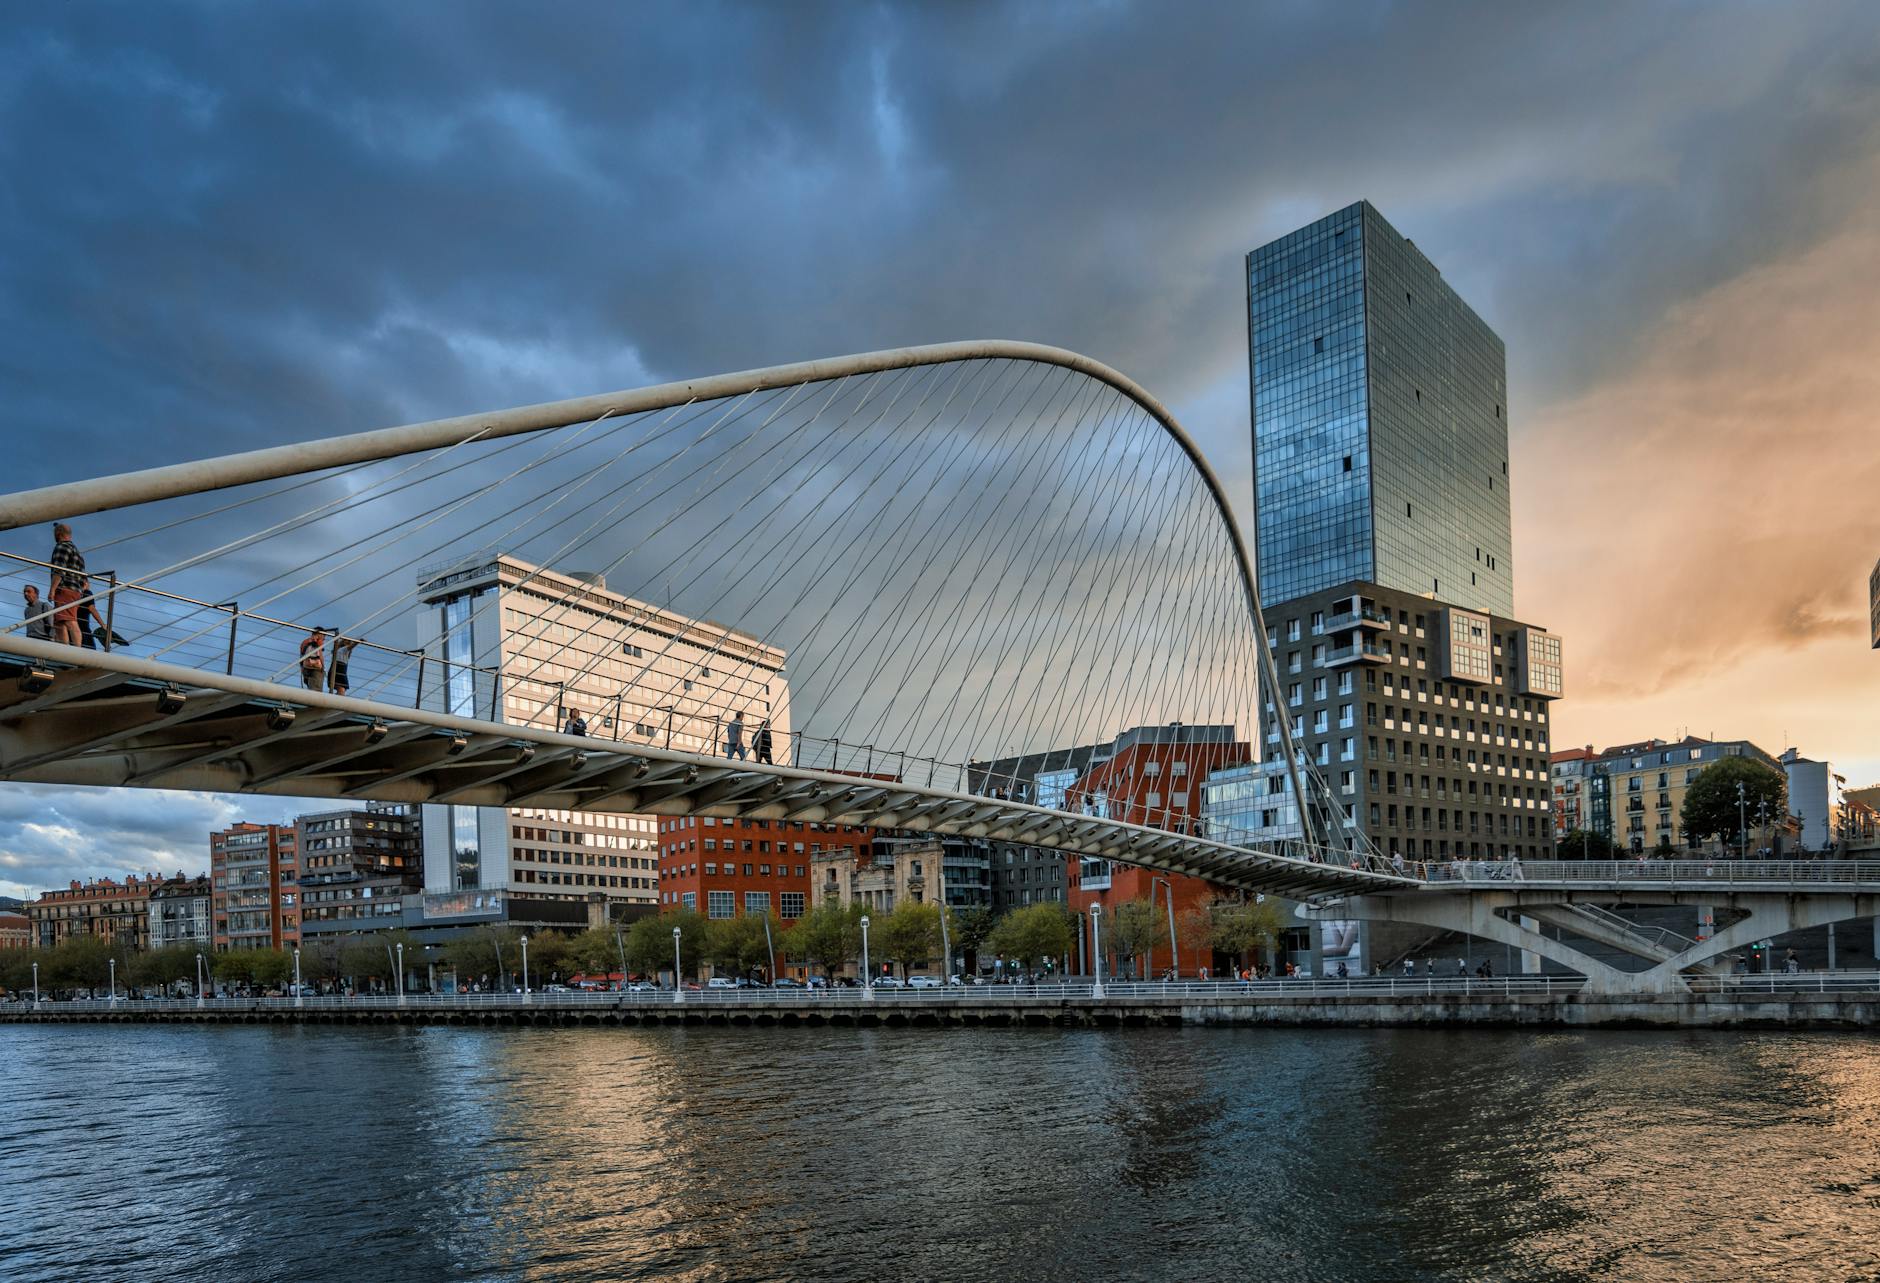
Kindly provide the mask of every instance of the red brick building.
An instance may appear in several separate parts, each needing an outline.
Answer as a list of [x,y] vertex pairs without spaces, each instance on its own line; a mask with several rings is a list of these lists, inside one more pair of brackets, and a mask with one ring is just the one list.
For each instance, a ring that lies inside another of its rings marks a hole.
[[[1209,772],[1251,761],[1251,745],[1235,739],[1233,726],[1174,724],[1135,728],[1118,737],[1106,758],[1093,763],[1069,790],[1067,805],[1132,823],[1184,832],[1200,814],[1203,783]],[[1155,874],[1135,866],[1073,857],[1068,862],[1069,906],[1079,917],[1078,962],[1089,971],[1089,907],[1094,903],[1103,905],[1105,970],[1111,972],[1121,960],[1107,926],[1119,904],[1153,898],[1159,919],[1166,920],[1168,897],[1173,893],[1179,961],[1184,976],[1213,961],[1183,936],[1182,917],[1223,893],[1204,879],[1183,875]],[[1153,950],[1147,960],[1148,975],[1155,976],[1172,964],[1167,944]]]
[[24,913],[0,912],[0,950],[9,949],[23,949],[32,947],[33,937],[30,918]]
[[108,878],[83,883],[73,880],[66,889],[47,891],[26,907],[34,944],[47,950],[70,938],[89,937],[124,944],[133,949],[148,948],[148,904],[151,891],[163,883],[154,874],[143,878],[133,874],[121,882]]
[[214,947],[218,952],[236,948],[292,948],[300,941],[299,846],[295,825],[241,823],[210,836],[213,895]]
[[663,818],[659,822],[659,866],[658,899],[660,908],[692,907],[714,919],[774,911],[788,924],[808,912],[811,857],[846,850],[865,862],[871,849],[874,830],[801,821],[757,820],[688,816]]

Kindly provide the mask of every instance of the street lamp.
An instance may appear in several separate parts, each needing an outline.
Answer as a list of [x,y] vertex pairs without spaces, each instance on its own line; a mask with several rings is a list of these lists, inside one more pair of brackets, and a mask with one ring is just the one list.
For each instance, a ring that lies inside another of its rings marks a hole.
[[674,979],[675,1003],[683,1001],[683,989],[681,955],[681,939],[682,929],[675,925],[672,930],[674,951]]
[[1102,971],[1103,964],[1101,950],[1100,923],[1102,908],[1100,903],[1092,903],[1089,912],[1092,933],[1093,975],[1092,997],[1103,998]]
[[1175,921],[1172,884],[1169,879],[1161,877],[1151,877],[1151,907],[1153,902],[1155,884],[1161,883],[1167,893],[1167,909],[1170,937],[1171,965],[1175,980],[1179,980],[1179,961]]
[[40,1002],[39,980],[38,975],[39,969],[39,965],[36,961],[31,964],[32,968],[34,999],[34,1005],[36,1009]]
[[196,1000],[200,1007],[204,999],[204,959],[202,954],[199,950],[196,954],[197,986]]
[[764,928],[770,969],[769,982],[774,985],[777,979],[776,963],[774,945],[769,923],[769,917],[767,912],[764,918]]
[[1746,860],[1746,845],[1747,839],[1746,816],[1746,793],[1744,781],[1739,780],[1737,787],[1739,806],[1739,860]]
[[296,1007],[302,1005],[301,950],[297,944],[293,949],[294,983],[293,993]]
[[108,959],[109,969],[109,995],[112,1002],[116,1002],[115,983],[115,958]]
[[528,936],[524,933],[520,938],[521,957],[522,967],[523,992],[525,999],[530,995],[530,989],[528,971]]
[[872,974],[870,970],[868,936],[870,924],[870,918],[864,914],[859,923],[862,934],[862,954],[861,959],[864,996],[865,1000],[873,1000]]
[[[398,999],[402,1003],[404,996],[404,979],[403,946],[399,941],[396,945],[396,991]],[[296,950],[296,958],[298,961],[298,950]]]

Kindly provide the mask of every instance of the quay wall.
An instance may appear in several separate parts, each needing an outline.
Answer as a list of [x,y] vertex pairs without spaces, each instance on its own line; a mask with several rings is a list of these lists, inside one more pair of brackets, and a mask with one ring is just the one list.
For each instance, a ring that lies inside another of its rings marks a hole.
[[887,997],[871,1002],[778,1001],[556,1005],[518,999],[456,1003],[432,998],[401,1005],[307,1005],[221,1000],[199,1007],[192,1003],[26,1004],[0,1008],[0,1023],[106,1023],[508,1026],[513,1027],[699,1026],[804,1027],[851,1026],[939,1028],[952,1026],[1117,1027],[1155,1026],[1664,1028],[1880,1030],[1880,990],[1848,992],[1740,995],[1709,993],[1673,995],[1477,994],[1228,995],[1207,997],[1070,996],[1016,1000],[910,1000]]

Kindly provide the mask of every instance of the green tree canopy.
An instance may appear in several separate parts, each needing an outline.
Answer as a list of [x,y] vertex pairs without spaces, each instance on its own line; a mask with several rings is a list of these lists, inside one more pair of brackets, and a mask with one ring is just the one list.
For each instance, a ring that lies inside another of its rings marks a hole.
[[41,969],[42,986],[48,983],[68,987],[83,987],[89,990],[103,987],[109,979],[112,950],[104,940],[89,936],[74,936],[60,943],[49,953],[49,966]]
[[858,957],[860,948],[859,905],[845,906],[835,899],[822,901],[790,928],[788,944],[791,957],[819,965],[830,979],[850,961]]
[[1249,952],[1273,947],[1284,925],[1276,902],[1217,900],[1207,907],[1206,945],[1241,962]]
[[1166,912],[1158,912],[1157,907],[1147,899],[1137,899],[1118,904],[1105,928],[1118,953],[1126,960],[1147,959],[1152,950],[1169,942]]
[[985,906],[967,906],[948,910],[948,918],[951,948],[965,955],[965,966],[969,972],[977,971],[977,954],[985,944],[996,922],[995,916],[990,908]]
[[129,970],[131,983],[149,989],[164,989],[185,980],[193,980],[196,973],[196,948],[192,945],[179,944],[140,953],[133,956]]
[[1574,828],[1556,842],[1557,855],[1564,860],[1612,860],[1619,854],[1613,843],[1602,834],[1581,828]]
[[[717,970],[736,975],[748,975],[753,968],[767,967],[769,955],[765,932],[768,917],[761,914],[742,914],[729,918],[710,921],[706,936],[706,955]],[[780,921],[771,925],[773,935],[780,934],[781,926]]]
[[872,939],[883,960],[901,965],[903,979],[913,966],[923,966],[939,953],[941,940],[939,906],[905,899],[877,922],[871,923]]
[[303,982],[310,985],[319,983],[336,981],[342,975],[341,962],[343,939],[324,934],[303,939],[301,946],[301,968]]
[[1075,939],[1071,916],[1063,906],[1051,901],[1009,910],[995,925],[985,943],[987,948],[1028,968],[1041,959],[1066,955],[1071,951]]
[[[1756,824],[1760,807],[1766,806],[1766,814],[1777,823],[1786,816],[1786,779],[1782,772],[1750,757],[1724,757],[1704,768],[1686,790],[1681,811],[1681,824],[1687,837],[1700,841],[1711,837],[1724,838],[1738,834],[1740,814],[1752,826]],[[1739,811],[1739,784],[1743,803]]]
[[625,935],[625,945],[629,965],[637,973],[654,975],[671,966],[673,958],[673,928],[680,929],[681,966],[684,973],[696,975],[700,960],[704,955],[709,933],[709,921],[695,910],[680,908],[635,921]]
[[[440,951],[441,961],[457,973],[459,986],[465,988],[486,975],[500,987],[508,977],[519,976],[520,963],[519,932],[508,926],[486,924],[461,933],[443,945]],[[381,965],[384,954],[380,951]]]
[[571,974],[581,973],[591,977],[603,977],[621,968],[621,937],[614,926],[587,929],[569,942],[563,962]]

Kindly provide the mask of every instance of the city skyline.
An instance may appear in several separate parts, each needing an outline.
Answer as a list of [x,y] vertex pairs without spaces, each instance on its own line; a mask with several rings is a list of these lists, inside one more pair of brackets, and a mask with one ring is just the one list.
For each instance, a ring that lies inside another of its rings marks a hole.
[[[815,34],[766,12],[740,16],[752,43],[818,35],[836,105],[787,84],[744,89],[721,107],[685,98],[714,147],[711,162],[597,136],[582,123],[674,87],[650,76],[505,77],[500,51],[519,36],[495,13],[472,14],[449,64],[412,60],[489,92],[399,91],[395,76],[339,58],[357,19],[335,10],[290,35],[245,21],[112,25],[80,14],[45,14],[15,31],[19,276],[0,295],[0,320],[23,367],[5,421],[21,441],[58,421],[72,448],[17,460],[20,486],[67,479],[90,457],[125,465],[822,353],[998,330],[1091,351],[1163,395],[1219,464],[1249,530],[1243,252],[1357,199],[1373,200],[1446,271],[1508,345],[1520,617],[1540,618],[1573,645],[1556,746],[1714,733],[1829,758],[1855,782],[1880,781],[1880,671],[1867,644],[1866,581],[1880,538],[1866,509],[1880,472],[1870,436],[1874,270],[1880,266],[1871,70],[1846,51],[1845,10],[1823,5],[1806,20],[1749,10],[1657,16],[1610,49],[1599,23],[1498,15],[1501,71],[1474,66],[1460,15],[1422,15],[1370,51],[1343,48],[1334,23],[1295,17],[1286,34],[1361,73],[1410,54],[1454,73],[1456,92],[1406,96],[1399,72],[1288,137],[1262,125],[1309,91],[1301,72],[1256,75],[1208,53],[1211,41],[1258,59],[1260,27],[1176,29],[1128,11],[1039,26],[969,75],[986,35],[976,21],[901,12]],[[285,819],[301,803],[14,788],[0,804],[0,891],[109,869],[57,860],[92,841],[132,869],[165,869],[232,819]],[[1190,142],[1176,161],[1145,140],[1121,146],[1124,184],[1062,127],[1065,112],[1112,123],[1121,107],[1079,85],[1092,59],[1188,67],[1191,90],[1154,119]],[[1402,161],[1390,131],[1354,137],[1348,125],[1384,104],[1446,146]],[[513,188],[539,184],[550,200],[463,202],[467,179],[495,162]],[[342,62],[340,91],[318,104],[282,91]],[[222,42],[265,49],[281,80],[250,79]],[[673,218],[649,178],[686,192],[696,218]],[[245,158],[241,175],[172,162],[212,153]],[[950,215],[979,206],[1004,236],[969,234]],[[1463,108],[1491,91],[1507,98],[1499,120]],[[776,119],[797,141],[782,152],[753,119]],[[753,193],[738,173],[797,176]],[[705,37],[680,25],[662,39],[673,49]],[[1588,99],[1582,74],[1596,64],[1605,94]],[[384,33],[388,50],[423,35],[417,27]],[[741,295],[686,286],[736,277]]]

